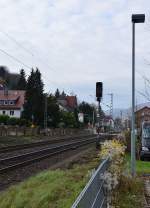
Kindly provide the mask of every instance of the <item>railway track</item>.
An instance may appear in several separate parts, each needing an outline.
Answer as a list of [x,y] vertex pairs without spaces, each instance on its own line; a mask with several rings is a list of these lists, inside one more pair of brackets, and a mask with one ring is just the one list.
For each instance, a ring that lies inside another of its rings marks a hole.
[[[67,151],[73,150],[86,145],[96,142],[97,138],[96,136],[87,135],[86,139],[83,139],[83,135],[82,134],[82,139],[79,140],[79,137],[75,137],[78,141],[69,142],[64,144],[59,144],[54,147],[50,147],[40,150],[36,151],[32,151],[24,154],[20,154],[16,156],[0,159],[0,174],[2,174],[15,169],[26,166],[35,162],[41,161],[42,160],[56,155]],[[26,147],[28,146],[21,145],[20,148],[28,148]],[[15,148],[19,148],[17,144],[17,147]],[[10,150],[15,150],[11,147],[12,149]],[[38,142],[39,143],[35,145],[37,145],[40,143]]]
[[51,141],[50,139],[48,140],[35,142],[23,144],[9,146],[0,148],[0,154],[4,153],[11,152],[18,150],[29,149],[27,148],[32,148],[40,146],[40,147],[45,145],[58,143],[63,142],[65,142],[69,140],[74,140],[82,138],[89,138],[92,136],[90,135],[86,135],[80,134],[82,135],[71,136],[73,137],[69,136],[65,136],[65,138],[61,138],[59,137],[53,138]]

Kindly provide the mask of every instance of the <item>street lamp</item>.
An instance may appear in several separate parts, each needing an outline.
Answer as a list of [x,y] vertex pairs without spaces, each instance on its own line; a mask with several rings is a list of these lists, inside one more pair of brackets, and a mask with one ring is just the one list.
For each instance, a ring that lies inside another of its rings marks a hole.
[[135,168],[135,160],[136,162],[135,153],[135,116],[134,112],[135,108],[135,23],[144,23],[145,21],[145,14],[133,14],[132,17],[132,123],[131,140],[131,172],[132,176],[135,176],[136,171]]

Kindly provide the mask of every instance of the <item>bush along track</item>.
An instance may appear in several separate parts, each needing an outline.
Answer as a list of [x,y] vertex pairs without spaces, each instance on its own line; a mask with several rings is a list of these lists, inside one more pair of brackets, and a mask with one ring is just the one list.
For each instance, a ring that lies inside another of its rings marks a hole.
[[109,156],[111,161],[110,166],[110,167],[107,173],[103,176],[105,180],[105,185],[107,189],[108,193],[108,201],[109,207],[116,208],[128,208],[143,207],[143,183],[141,179],[137,177],[137,178],[132,179],[131,175],[130,175],[128,166],[126,161],[125,152],[126,147],[125,146],[122,142],[115,140],[111,140],[113,141],[106,141],[102,147],[102,152],[101,150],[100,156],[103,158],[107,158],[105,157]]

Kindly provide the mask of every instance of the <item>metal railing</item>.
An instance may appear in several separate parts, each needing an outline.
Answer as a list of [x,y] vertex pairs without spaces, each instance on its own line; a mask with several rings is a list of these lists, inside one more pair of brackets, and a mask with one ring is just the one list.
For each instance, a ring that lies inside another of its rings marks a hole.
[[102,162],[89,181],[74,203],[71,208],[107,208],[107,198],[106,189],[104,185],[105,183],[104,179],[100,176],[104,175],[108,168],[109,164],[109,158],[106,158],[108,159],[102,161]]

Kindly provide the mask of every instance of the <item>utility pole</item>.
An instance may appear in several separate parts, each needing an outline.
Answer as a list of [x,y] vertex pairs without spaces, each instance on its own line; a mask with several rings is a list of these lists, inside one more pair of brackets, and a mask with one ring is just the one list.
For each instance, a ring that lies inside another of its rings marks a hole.
[[45,132],[47,135],[47,94],[45,94],[45,102],[44,115],[44,126]]
[[93,117],[92,115],[93,119],[92,117],[93,128],[94,128],[95,118],[95,109],[93,107]]
[[100,100],[98,100],[98,115],[99,113],[98,123],[99,129],[101,125],[100,110]]
[[145,21],[145,15],[143,14],[133,14],[132,17],[132,123],[131,140],[131,173],[134,178],[136,174],[136,166],[135,147],[135,23],[144,23]]
[[111,99],[110,102],[110,115],[113,119],[113,93],[111,93],[107,95],[110,95]]

